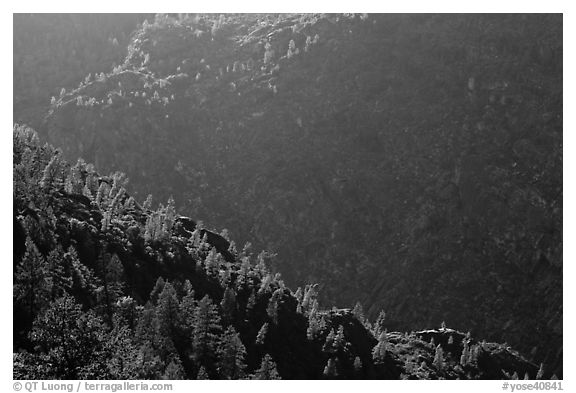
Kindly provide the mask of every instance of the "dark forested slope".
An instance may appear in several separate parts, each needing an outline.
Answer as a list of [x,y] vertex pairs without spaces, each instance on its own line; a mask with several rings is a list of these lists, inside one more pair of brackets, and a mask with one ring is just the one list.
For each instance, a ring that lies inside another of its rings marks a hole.
[[54,98],[40,135],[58,144],[69,158],[83,157],[104,171],[123,170],[129,176],[134,196],[143,200],[149,192],[163,200],[174,195],[179,210],[216,228],[228,228],[236,239],[278,253],[270,269],[281,272],[289,285],[319,282],[323,301],[348,306],[360,299],[371,319],[384,307],[390,328],[405,330],[447,323],[494,340],[509,343],[562,375],[562,19],[561,15],[255,15],[158,16],[132,32],[124,61],[90,76],[76,89],[68,88]]
[[[309,285],[293,293],[278,275],[270,272],[262,255],[255,257],[247,247],[239,252],[234,243],[206,230],[177,214],[172,200],[152,211],[147,200],[141,205],[126,193],[122,173],[101,177],[91,165],[79,160],[74,166],[67,163],[59,151],[40,143],[36,134],[28,128],[14,127],[14,375],[18,379],[209,379],[314,379],[325,378],[368,379],[454,379],[541,378],[549,375],[505,345],[477,341],[472,336],[444,327],[407,334],[387,331],[383,312],[373,324],[364,317],[362,308],[325,310],[319,306],[317,285]],[[228,251],[218,248],[228,243]]]

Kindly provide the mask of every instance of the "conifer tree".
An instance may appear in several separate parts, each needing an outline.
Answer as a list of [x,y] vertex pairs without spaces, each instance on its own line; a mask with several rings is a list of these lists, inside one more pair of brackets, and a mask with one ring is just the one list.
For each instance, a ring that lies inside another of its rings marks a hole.
[[16,268],[14,291],[14,298],[23,305],[27,311],[28,315],[33,318],[40,309],[48,303],[51,293],[51,284],[48,279],[49,269],[45,260],[30,237],[25,240],[26,251],[22,260]]
[[334,345],[335,333],[333,329],[331,329],[327,336],[324,344],[322,350],[325,352],[330,353],[334,352]]
[[211,299],[206,295],[199,301],[194,314],[194,322],[192,336],[192,346],[194,359],[199,363],[203,365],[208,369],[214,364],[218,342],[222,329],[220,322],[220,317],[216,308]]
[[323,331],[327,328],[328,324],[327,320],[326,319],[326,315],[322,313],[318,319],[318,325],[319,331]]
[[219,277],[220,264],[220,260],[221,256],[214,248],[211,248],[206,257],[204,262],[205,272],[208,277]]
[[296,55],[296,46],[294,40],[290,40],[289,45],[289,47],[287,51],[287,58],[291,58],[295,53]]
[[333,346],[335,351],[343,350],[345,349],[346,341],[344,333],[344,326],[340,325],[336,334],[334,338],[334,341]]
[[[302,296],[301,292],[300,294],[297,293],[296,295],[300,295],[298,296],[300,297],[296,297],[297,301],[296,313],[303,314],[304,312],[302,305],[302,301],[301,300]],[[297,289],[300,291],[300,288]]]
[[165,283],[164,279],[160,276],[156,281],[155,285],[150,294],[149,300],[153,305],[157,304],[160,293],[163,291]]
[[360,302],[357,302],[354,307],[352,311],[352,313],[360,322],[364,323],[365,318],[364,315],[364,311],[362,306]]
[[182,287],[182,290],[185,296],[186,295],[192,293],[193,293],[194,290],[192,285],[189,279],[186,279]]
[[159,296],[158,302],[155,313],[156,317],[155,324],[160,339],[165,342],[168,351],[174,351],[174,343],[178,338],[178,333],[181,327],[181,323],[179,311],[179,303],[175,289],[170,282],[166,282],[162,291]]
[[359,374],[361,373],[363,368],[361,360],[359,356],[356,356],[354,360],[353,366],[354,368],[355,373]]
[[121,325],[126,325],[131,331],[135,328],[138,316],[138,309],[143,307],[137,305],[136,301],[132,297],[128,296],[123,296],[117,300],[115,305],[116,315],[115,315],[117,319]]
[[72,194],[81,194],[84,184],[85,184],[82,178],[82,171],[86,165],[84,161],[80,158],[74,166],[72,166],[68,172],[65,182],[65,191]]
[[[197,303],[194,298],[195,294],[194,290],[190,288],[187,290],[180,303],[179,310],[180,308],[180,313],[185,330],[186,328],[190,334],[194,323],[194,318],[195,310]],[[187,280],[188,284],[190,282]]]
[[373,333],[375,337],[380,337],[380,335],[385,329],[385,323],[386,313],[382,310],[381,310],[373,326]]
[[163,212],[162,216],[163,220],[162,225],[163,232],[167,235],[171,233],[176,217],[175,202],[172,195],[168,200]]
[[323,372],[324,377],[329,379],[338,377],[338,370],[337,372],[336,362],[333,358],[329,358]]
[[82,195],[86,196],[88,198],[92,201],[94,200],[94,197],[91,190],[90,189],[87,185],[85,185],[82,190]]
[[230,239],[229,235],[227,230],[223,230],[222,233],[222,237],[229,241],[228,251],[233,255],[236,257],[238,256],[238,253],[235,241]]
[[321,319],[318,315],[317,306],[317,301],[309,312],[308,319],[307,338],[310,340],[314,340],[317,335],[322,329],[321,323]]
[[318,293],[316,287],[316,285],[306,285],[304,292],[302,303],[303,310],[308,311],[309,308],[314,306],[314,303],[317,299]]
[[39,183],[41,188],[46,189],[54,188],[55,189],[60,189],[63,184],[63,171],[61,158],[59,152],[56,152],[52,157],[46,167],[44,168],[43,175]]
[[111,200],[110,204],[107,211],[108,211],[111,218],[118,209],[123,207],[121,203],[120,202],[125,194],[126,193],[125,188],[121,187]]
[[120,260],[116,254],[111,255],[107,254],[98,257],[98,260],[103,277],[101,281],[101,285],[97,290],[99,297],[98,301],[102,304],[102,307],[106,316],[105,321],[112,327],[112,317],[114,310],[115,302],[122,296],[123,280],[122,282],[123,270],[123,266]]
[[131,328],[122,323],[117,322],[108,336],[108,339],[105,344],[105,351],[108,355],[106,360],[111,379],[139,379],[146,377],[138,360],[139,350],[138,346],[133,336],[133,332]]
[[301,286],[300,288],[299,286],[294,294],[294,297],[297,299],[298,303],[301,303],[303,298],[302,290]]
[[470,347],[468,364],[471,364],[476,365],[478,360],[480,349],[480,345],[476,344],[477,345],[473,345]]
[[66,270],[63,261],[63,256],[64,252],[61,246],[59,245],[50,252],[47,258],[47,263],[49,278],[50,278],[51,294],[50,299],[53,300],[61,296],[72,287],[72,278],[66,274]]
[[236,285],[238,290],[241,290],[244,286],[248,284],[249,277],[250,271],[250,267],[251,267],[249,258],[247,257],[242,257],[241,260],[241,264],[238,273],[236,281]]
[[373,358],[376,362],[380,362],[384,360],[386,356],[386,354],[388,343],[387,335],[386,331],[384,331],[380,333],[377,345],[374,347],[372,352]]
[[224,322],[228,324],[233,322],[235,318],[237,310],[236,294],[234,290],[230,287],[226,287],[220,306],[222,311],[222,318]]
[[433,362],[433,365],[437,368],[435,369],[440,370],[440,371],[444,369],[445,362],[444,361],[444,353],[442,348],[440,344],[438,344],[435,350],[435,354]]
[[151,210],[152,206],[152,196],[153,195],[149,194],[146,199],[143,203],[142,206],[145,211]]
[[95,201],[96,205],[100,207],[101,208],[105,208],[107,204],[108,200],[108,191],[109,187],[107,183],[103,182],[101,182],[98,188]]
[[538,380],[542,380],[544,376],[544,365],[545,364],[541,363],[535,379]]
[[266,43],[265,48],[264,58],[263,60],[265,65],[270,63],[271,62],[274,55],[274,50],[272,50],[270,43]]
[[256,338],[255,343],[258,345],[263,345],[265,341],[269,326],[267,322],[263,324],[258,333]]
[[304,48],[305,52],[308,52],[312,43],[312,39],[311,36],[307,36],[305,43],[305,47]]
[[103,232],[107,232],[110,227],[112,218],[112,211],[107,209],[103,213],[103,217],[101,222],[101,226],[100,230]]
[[134,209],[134,208],[136,204],[134,197],[131,196],[127,198],[124,203],[123,209],[126,210]]
[[93,294],[99,282],[99,281],[91,269],[80,262],[76,249],[72,246],[70,246],[64,256],[65,264],[70,271],[73,285],[72,284],[73,290],[83,292],[85,296],[89,296]]
[[246,310],[248,314],[252,311],[256,303],[256,295],[254,291],[254,289],[253,288],[248,299],[246,307]]
[[[224,269],[219,269],[219,281],[221,286],[227,288],[229,284],[231,281],[231,269],[227,268],[222,268]],[[220,255],[222,254],[217,254]]]
[[254,379],[259,380],[277,380],[281,379],[279,374],[277,370],[277,367],[271,356],[266,353],[262,359],[260,367],[256,370],[254,375]]
[[196,380],[208,380],[210,379],[208,374],[204,366],[201,366],[197,374]]
[[283,290],[280,288],[276,289],[269,300],[267,307],[267,313],[268,315],[272,320],[275,324],[278,324],[278,317],[279,303],[281,299],[283,294]]
[[160,206],[159,210],[148,215],[146,221],[145,228],[144,239],[146,243],[150,243],[164,240],[166,238],[162,221],[162,217],[161,212],[164,206]]
[[258,294],[264,293],[269,291],[272,281],[273,283],[273,278],[271,274],[268,274],[264,275],[261,282],[260,287],[258,291]]
[[463,339],[463,348],[462,353],[460,359],[460,365],[464,366],[468,365],[470,354],[470,352],[468,342],[466,339]]
[[307,330],[307,336],[308,340],[314,340],[319,330],[318,323],[316,319],[314,318],[309,318]]
[[221,377],[225,379],[240,379],[244,376],[244,372],[246,365],[244,361],[246,354],[246,350],[237,333],[233,326],[229,326],[224,333],[222,337],[217,351],[218,357],[218,371]]
[[143,310],[142,311],[137,321],[135,331],[135,335],[139,343],[148,343],[148,345],[152,345],[155,341],[157,336],[155,326],[155,308],[151,307],[150,304],[147,304],[148,307]]
[[173,357],[166,368],[163,375],[162,379],[173,380],[181,380],[185,379],[185,372],[182,366],[181,362],[177,357]]

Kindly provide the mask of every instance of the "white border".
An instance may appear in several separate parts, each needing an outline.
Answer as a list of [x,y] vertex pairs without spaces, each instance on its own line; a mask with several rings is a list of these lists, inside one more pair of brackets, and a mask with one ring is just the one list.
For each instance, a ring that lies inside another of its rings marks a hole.
[[[573,73],[575,69],[573,48],[574,26],[573,10],[569,1],[499,1],[493,0],[471,1],[436,1],[384,2],[361,0],[344,3],[322,1],[290,0],[280,2],[273,0],[200,1],[185,0],[154,2],[137,2],[132,0],[62,1],[30,1],[2,5],[7,10],[1,14],[2,51],[12,59],[12,12],[134,12],[149,13],[161,11],[166,12],[377,12],[413,12],[454,13],[495,12],[564,13],[564,91],[571,93],[575,87]],[[0,184],[6,185],[6,190],[0,194],[2,199],[0,213],[2,248],[5,256],[2,266],[2,280],[0,300],[5,317],[0,344],[0,362],[2,373],[2,384],[8,391],[12,391],[12,337],[11,333],[12,307],[12,256],[12,230],[9,218],[13,202],[7,188],[12,179],[11,161],[12,95],[12,61],[2,61],[2,68],[4,92],[0,97],[5,130],[2,134],[0,176]],[[355,389],[385,389],[389,391],[399,391],[410,390],[438,392],[487,392],[502,391],[502,381],[296,381],[270,382],[175,381],[174,392],[184,392],[199,389],[216,390],[233,389],[240,392],[266,391],[293,392],[297,389],[316,390],[324,389],[348,391]],[[569,107],[574,100],[565,98],[564,109],[564,129],[570,131],[564,134],[564,146],[568,146],[568,154],[564,154],[564,191],[567,201],[574,200],[574,182],[569,175],[576,167],[574,151],[574,118]],[[574,223],[574,208],[567,202],[564,206],[564,233],[566,237],[564,259],[568,261],[564,266],[564,300],[574,299],[573,272],[574,246],[570,224]],[[574,358],[575,350],[571,333],[574,329],[574,306],[567,300],[564,310],[564,390],[572,391],[574,379],[569,370],[576,370]]]

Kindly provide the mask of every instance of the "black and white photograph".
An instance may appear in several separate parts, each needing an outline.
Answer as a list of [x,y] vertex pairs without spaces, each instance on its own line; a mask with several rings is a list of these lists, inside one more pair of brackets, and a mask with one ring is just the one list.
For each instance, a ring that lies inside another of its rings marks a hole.
[[499,380],[491,391],[564,390],[563,343],[563,13],[537,13],[19,13],[12,13],[13,242],[11,338],[13,391],[92,391],[113,385],[61,383],[56,381],[122,381],[127,392],[131,380],[156,382],[149,390],[173,390],[163,382],[186,380]]

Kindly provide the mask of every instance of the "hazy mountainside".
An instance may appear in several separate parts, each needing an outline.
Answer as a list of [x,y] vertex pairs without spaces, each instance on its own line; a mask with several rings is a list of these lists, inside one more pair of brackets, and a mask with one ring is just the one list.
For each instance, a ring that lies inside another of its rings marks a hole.
[[13,66],[14,72],[14,122],[24,122],[32,126],[38,126],[49,107],[50,97],[58,94],[62,87],[75,86],[90,73],[108,69],[122,62],[130,34],[148,15],[142,14],[14,14]]
[[290,286],[318,281],[324,302],[348,306],[360,300],[373,319],[383,307],[387,312],[389,329],[422,329],[443,322],[496,341],[507,342],[562,375],[562,15],[210,15],[174,18],[158,15],[153,23],[146,23],[132,33],[123,63],[113,69],[103,69],[85,80],[77,89],[69,88],[55,96],[41,132],[74,160],[81,156],[103,171],[125,170],[136,198],[144,199],[149,192],[163,200],[173,195],[179,210],[214,227],[229,229],[235,239],[277,253],[271,269],[281,272]]
[[[246,247],[240,252],[233,243],[214,233],[205,231],[185,217],[177,215],[172,199],[154,211],[147,200],[141,205],[126,193],[123,174],[100,176],[89,163],[67,164],[60,152],[47,145],[41,146],[37,135],[30,129],[14,127],[14,378],[19,379],[281,379],[343,378],[348,379],[444,379],[551,378],[550,373],[528,361],[505,345],[477,341],[470,335],[446,328],[406,333],[388,332],[383,312],[373,324],[364,317],[362,308],[325,310],[319,307],[317,284],[293,292],[285,286],[279,275],[269,272],[264,255],[254,256]],[[222,244],[228,244],[228,250],[218,250]]]

